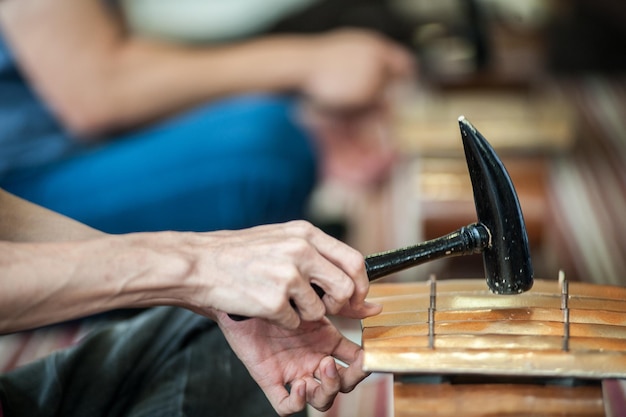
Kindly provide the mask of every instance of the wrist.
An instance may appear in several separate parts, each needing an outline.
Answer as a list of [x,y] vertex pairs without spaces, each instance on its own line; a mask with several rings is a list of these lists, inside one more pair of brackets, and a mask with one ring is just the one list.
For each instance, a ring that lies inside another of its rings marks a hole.
[[114,308],[141,307],[150,307],[164,305],[173,305],[189,307],[189,301],[198,286],[194,281],[195,276],[192,272],[194,268],[194,258],[186,255],[181,248],[185,245],[178,236],[183,234],[172,232],[158,232],[154,233],[137,233],[112,237],[103,243],[103,258],[107,260],[108,266],[103,265],[104,270],[108,270],[112,281],[112,287],[117,288],[114,299],[117,304]]

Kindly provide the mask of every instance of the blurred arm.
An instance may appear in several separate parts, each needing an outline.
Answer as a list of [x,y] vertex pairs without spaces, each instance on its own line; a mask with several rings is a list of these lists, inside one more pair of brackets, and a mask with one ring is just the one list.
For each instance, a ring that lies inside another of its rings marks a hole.
[[19,62],[39,93],[70,129],[87,136],[110,130],[132,127],[218,97],[245,92],[298,90],[333,107],[361,106],[379,98],[381,90],[389,79],[409,71],[410,64],[405,52],[381,37],[365,32],[337,33],[319,37],[285,36],[260,39],[234,45],[215,47],[192,47],[148,40],[130,35],[121,20],[99,0],[4,0],[0,5],[0,25]]

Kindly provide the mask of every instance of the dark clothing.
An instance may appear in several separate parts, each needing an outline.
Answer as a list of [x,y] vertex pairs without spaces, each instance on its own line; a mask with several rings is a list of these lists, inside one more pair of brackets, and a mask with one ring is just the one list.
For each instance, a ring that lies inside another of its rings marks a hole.
[[159,307],[144,312],[132,319],[96,330],[77,346],[53,355],[0,376],[0,400],[4,408],[4,417],[53,417],[107,417],[248,416],[277,416],[263,393],[230,348],[217,325],[210,320],[186,310],[172,307]]

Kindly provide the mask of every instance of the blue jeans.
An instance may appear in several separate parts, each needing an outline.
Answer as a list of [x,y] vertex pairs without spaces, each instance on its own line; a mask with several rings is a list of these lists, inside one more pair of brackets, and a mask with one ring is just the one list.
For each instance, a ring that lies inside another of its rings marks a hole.
[[132,319],[93,331],[81,344],[0,376],[0,400],[6,417],[191,417],[195,416],[250,417],[277,416],[261,390],[232,351],[215,323],[189,311],[172,307],[160,307],[145,311]]
[[137,231],[180,230],[203,231],[221,229],[235,229],[302,218],[309,194],[316,181],[316,157],[308,133],[296,121],[294,100],[288,97],[259,95],[233,98],[202,107],[160,124],[119,136],[95,146],[80,150],[68,158],[37,167],[10,172],[0,182],[0,187],[28,200],[110,233],[123,233]]

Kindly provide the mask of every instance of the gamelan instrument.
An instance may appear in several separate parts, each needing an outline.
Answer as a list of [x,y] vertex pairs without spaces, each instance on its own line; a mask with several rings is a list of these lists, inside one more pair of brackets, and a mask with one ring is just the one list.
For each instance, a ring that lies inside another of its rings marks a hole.
[[[383,314],[363,320],[364,369],[375,372],[389,372],[394,374],[394,404],[396,417],[407,416],[620,416],[626,409],[623,387],[618,380],[626,376],[626,288],[576,282],[568,283],[562,274],[559,280],[536,280],[532,290],[518,295],[497,295],[486,289],[481,279],[435,281],[432,277],[428,282],[377,284],[371,287],[369,300],[383,305]],[[608,414],[612,403],[614,411]]]
[[[515,190],[503,165],[483,136],[462,117],[459,121],[479,222],[472,226],[468,246],[483,253],[487,287],[482,279],[436,280],[433,276],[428,282],[375,284],[370,287],[369,300],[384,305],[380,315],[363,320],[364,367],[367,371],[394,373],[394,417],[441,416],[485,417],[493,416],[626,416],[623,384],[620,380],[626,377],[626,288],[568,282],[562,273],[557,281],[533,280],[526,230]],[[372,267],[385,255],[390,265],[411,266],[412,262],[422,256],[425,243],[407,249],[406,261],[398,260],[398,250],[365,258],[369,271],[385,266]],[[450,241],[465,233],[463,229],[450,235]],[[443,250],[443,256],[455,255],[453,250]],[[455,254],[466,254],[472,252],[463,248]]]

